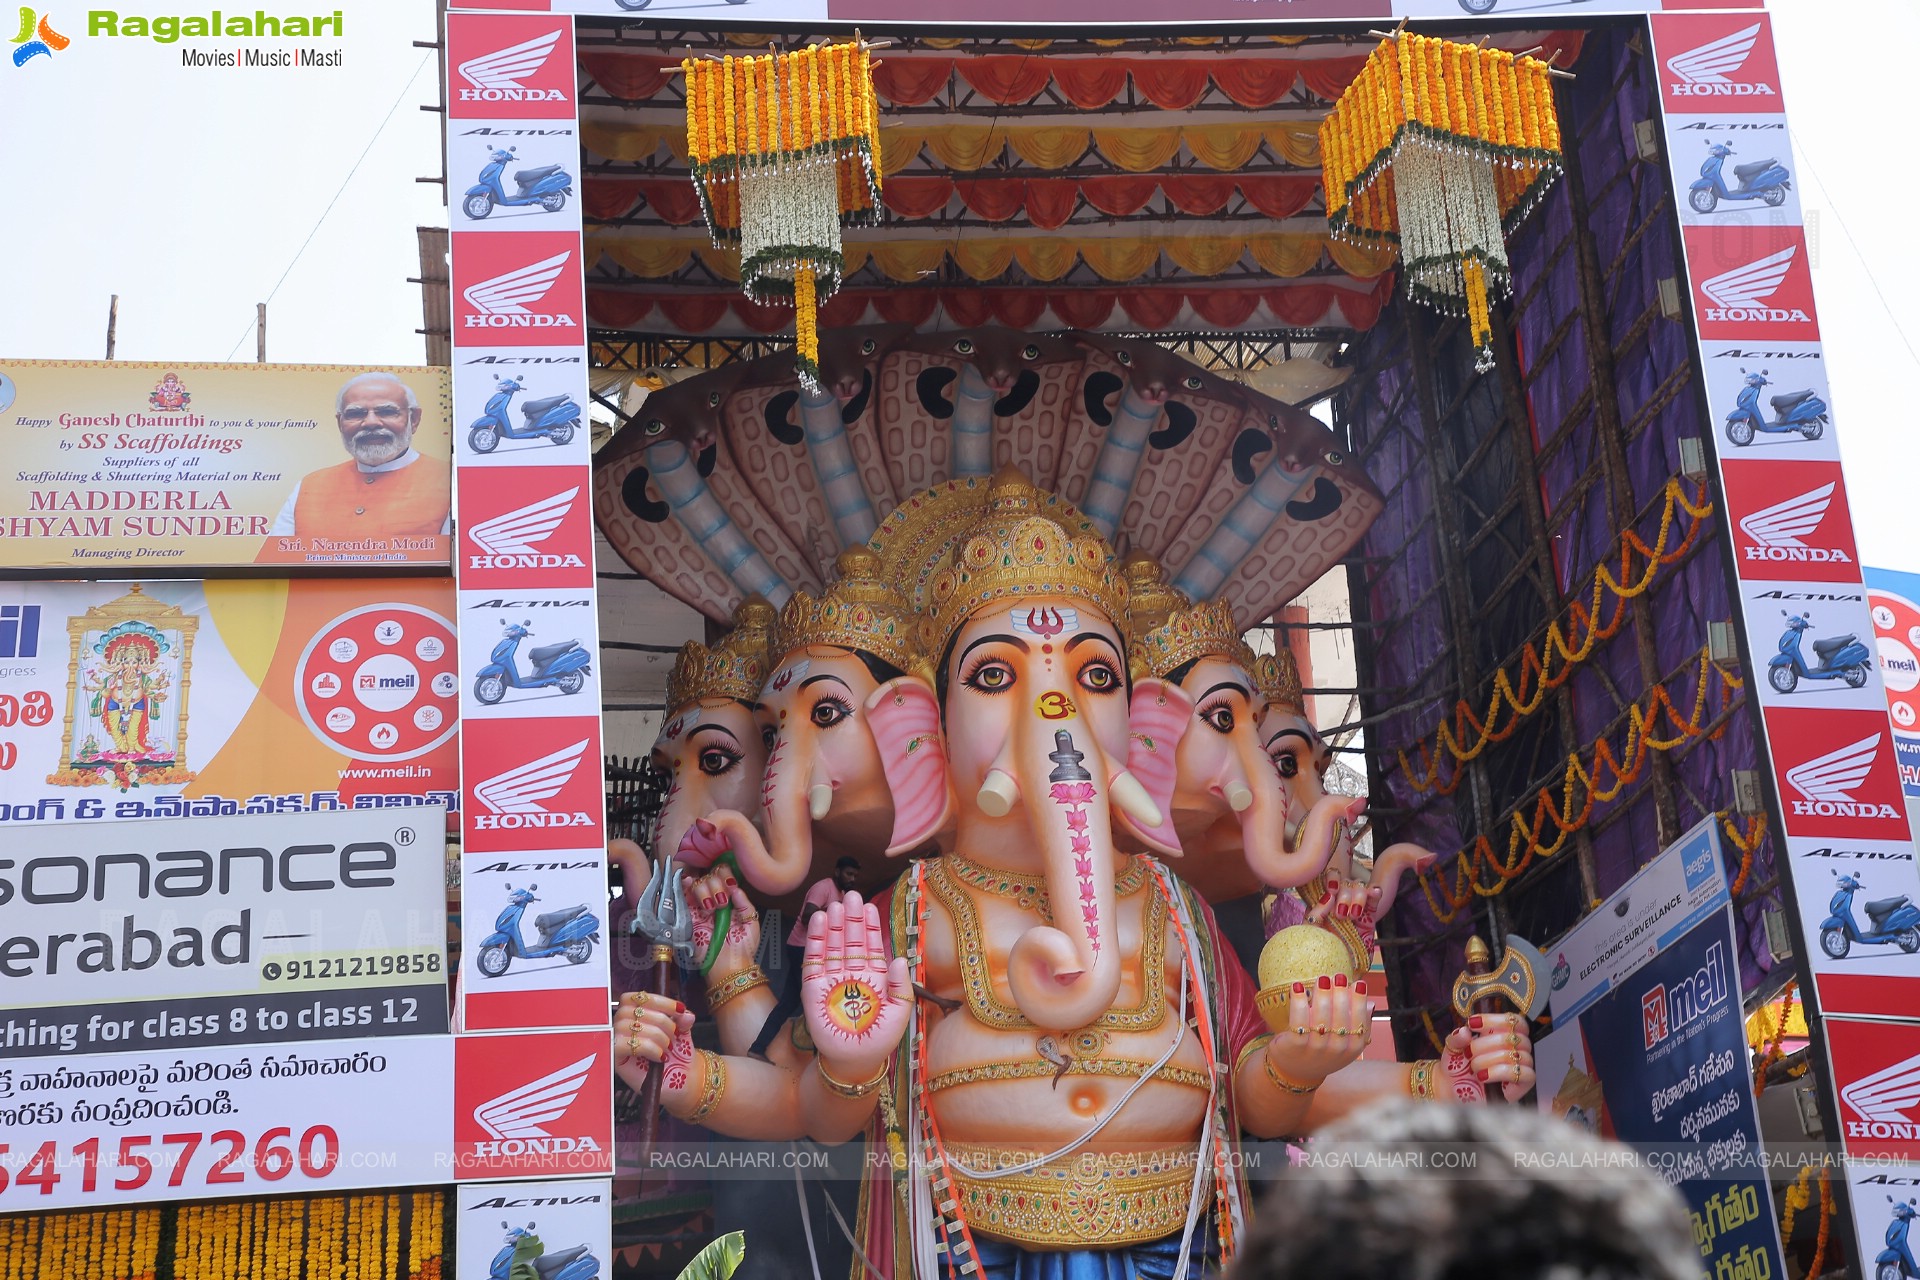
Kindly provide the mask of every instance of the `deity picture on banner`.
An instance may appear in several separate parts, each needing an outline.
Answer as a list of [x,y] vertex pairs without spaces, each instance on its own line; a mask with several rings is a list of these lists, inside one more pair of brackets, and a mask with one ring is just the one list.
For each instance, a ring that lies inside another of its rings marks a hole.
[[180,784],[194,779],[185,755],[192,643],[200,620],[175,607],[160,604],[135,585],[127,595],[68,620],[71,655],[59,765],[47,781],[62,786],[114,786],[123,791],[138,786]]

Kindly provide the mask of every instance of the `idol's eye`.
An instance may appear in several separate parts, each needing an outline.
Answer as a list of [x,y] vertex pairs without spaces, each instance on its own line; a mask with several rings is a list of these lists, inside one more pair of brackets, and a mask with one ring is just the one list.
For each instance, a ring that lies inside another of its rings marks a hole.
[[971,340],[962,338],[956,341],[953,345],[953,350],[957,353],[963,355],[969,355],[973,353],[974,349],[974,345]]
[[1223,702],[1210,705],[1199,712],[1199,718],[1217,731],[1223,734],[1231,733],[1235,725],[1235,716],[1231,706]]
[[877,349],[877,344],[873,339],[869,338],[863,340],[861,346],[862,355],[872,355]]
[[645,426],[645,434],[652,436],[661,434],[667,429],[664,421],[657,419],[650,419]]
[[1087,664],[1078,674],[1078,683],[1089,692],[1102,693],[1110,692],[1120,686],[1120,678],[1118,672],[1109,664],[1103,660],[1095,660]]
[[852,707],[840,698],[825,697],[815,704],[810,713],[810,718],[813,724],[822,728],[828,728],[852,716]]
[[740,753],[722,747],[709,747],[702,750],[698,758],[698,766],[703,773],[709,776],[719,776],[733,769],[743,758]]
[[1035,344],[1029,344],[1024,347],[1022,352],[1023,358],[1029,361],[1037,360],[1041,354],[1041,349]]
[[1132,359],[1131,354],[1125,350],[1116,351],[1116,358],[1119,364],[1123,366],[1130,366]]
[[776,730],[771,726],[762,726],[761,731],[761,738],[764,749],[771,752],[777,737]]
[[962,681],[966,687],[983,693],[994,694],[1012,688],[1016,681],[1016,674],[1012,666],[1004,660],[996,658],[983,658],[969,669]]
[[1274,763],[1282,779],[1293,779],[1299,775],[1299,764],[1297,758],[1290,753],[1283,753],[1274,757]]
[[717,407],[721,404],[722,397],[720,393],[716,391],[708,394],[708,403],[709,407]]
[[1190,375],[1185,380],[1185,386],[1190,390],[1200,390],[1203,386],[1203,380],[1197,375]]

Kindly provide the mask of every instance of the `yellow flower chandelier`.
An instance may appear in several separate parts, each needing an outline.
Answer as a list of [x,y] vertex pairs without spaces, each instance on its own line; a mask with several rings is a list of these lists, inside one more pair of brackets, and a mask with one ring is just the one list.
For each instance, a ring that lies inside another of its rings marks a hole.
[[684,60],[688,147],[694,181],[713,244],[738,243],[743,290],[757,302],[791,301],[796,309],[796,342],[800,382],[811,391],[818,391],[817,306],[837,291],[843,272],[841,226],[877,222],[881,205],[881,172],[878,112],[868,43],[855,41],[754,57]]
[[1320,136],[1328,218],[1333,236],[1361,243],[1398,245],[1410,297],[1437,310],[1468,318],[1481,371],[1492,368],[1489,299],[1509,296],[1513,285],[1504,240],[1561,172],[1560,136],[1550,76],[1567,74],[1534,57],[1416,35],[1402,30],[1383,40],[1322,123]]

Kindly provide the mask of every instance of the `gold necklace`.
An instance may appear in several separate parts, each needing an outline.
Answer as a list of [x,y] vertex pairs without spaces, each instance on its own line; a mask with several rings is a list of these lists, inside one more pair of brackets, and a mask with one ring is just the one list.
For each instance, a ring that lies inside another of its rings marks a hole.
[[[1011,901],[1022,910],[1036,914],[1046,923],[1053,924],[1052,910],[1043,876],[977,864],[955,853],[948,853],[942,862],[954,879],[983,892]],[[1128,854],[1115,879],[1116,899],[1131,896],[1144,884],[1149,874],[1143,858]]]
[[[1004,1030],[1030,1030],[1034,1024],[995,992],[976,906],[962,880],[971,871],[1008,886],[1006,892],[969,879],[965,882],[1018,903],[1027,886],[1022,881],[1031,882],[1034,893],[1045,894],[1036,878],[985,869],[948,854],[929,860],[925,883],[947,910],[954,923],[961,982],[970,1011],[982,1024]],[[1167,905],[1141,859],[1135,856],[1123,877],[1116,877],[1116,899],[1134,895],[1144,884],[1151,892],[1144,909],[1140,952],[1141,1000],[1133,1008],[1110,1010],[1085,1030],[1150,1031],[1163,1023],[1166,1013],[1164,982]],[[1041,918],[1051,924],[1051,916],[1040,910]],[[1035,906],[1044,906],[1043,896]]]

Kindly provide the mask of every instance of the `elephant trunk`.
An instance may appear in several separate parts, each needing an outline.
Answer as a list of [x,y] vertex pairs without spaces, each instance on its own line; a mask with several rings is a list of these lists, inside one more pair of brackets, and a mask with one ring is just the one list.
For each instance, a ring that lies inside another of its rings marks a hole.
[[814,783],[824,783],[804,764],[810,752],[798,749],[786,731],[781,733],[772,746],[762,780],[761,795],[768,841],[761,843],[746,822],[734,843],[741,870],[748,883],[768,896],[777,897],[801,888],[812,868],[814,808],[825,808],[819,804]]
[[[1326,796],[1316,801],[1292,841],[1265,834],[1257,840],[1253,830],[1246,830],[1245,857],[1256,876],[1270,888],[1285,889],[1305,884],[1322,874],[1334,857],[1339,843],[1366,805],[1366,797]],[[1242,816],[1244,830],[1247,818],[1259,806],[1258,802]]]
[[1090,1024],[1111,1008],[1120,983],[1120,955],[1114,931],[1114,848],[1109,811],[1112,774],[1096,746],[1076,741],[1074,733],[1041,725],[1021,737],[1016,776],[996,768],[982,793],[1013,781],[1025,801],[1028,825],[1041,856],[1055,924],[1032,926],[1014,942],[1009,958],[1009,984],[1017,1007],[1036,1027],[1065,1032]]

